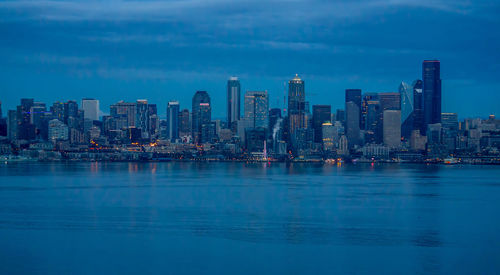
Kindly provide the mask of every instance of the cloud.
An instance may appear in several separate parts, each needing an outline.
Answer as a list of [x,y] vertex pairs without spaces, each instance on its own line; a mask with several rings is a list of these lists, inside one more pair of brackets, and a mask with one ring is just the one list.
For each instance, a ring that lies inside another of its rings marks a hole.
[[383,0],[325,1],[318,0],[314,1],[282,0],[278,1],[267,1],[263,0],[247,1],[214,0],[210,1],[201,0],[147,1],[33,1],[20,0],[22,1],[4,1],[0,3],[0,8],[4,14],[2,21],[29,19],[37,19],[60,21],[184,21],[206,21],[227,19],[223,25],[227,28],[240,28],[247,24],[257,25],[262,22],[291,22],[300,23],[305,21],[332,18],[344,19],[349,18],[359,18],[367,14],[376,13],[383,10],[405,6],[409,7],[430,9],[466,15],[470,14],[481,15],[488,12],[488,8],[496,6],[493,1],[486,1],[478,3],[462,0],[451,1],[437,0]]

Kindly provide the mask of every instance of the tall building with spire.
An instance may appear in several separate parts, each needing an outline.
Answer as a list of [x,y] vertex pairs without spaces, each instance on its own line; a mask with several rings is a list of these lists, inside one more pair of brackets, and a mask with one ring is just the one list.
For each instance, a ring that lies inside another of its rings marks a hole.
[[[423,85],[423,102],[424,120],[425,126],[432,124],[441,123],[441,89],[440,66],[440,60],[424,60],[423,63],[422,73]],[[423,127],[423,130],[426,131],[427,127]]]
[[292,135],[297,129],[306,127],[305,116],[305,83],[296,73],[295,77],[288,82],[289,87],[288,96],[288,107],[289,127],[289,131]]

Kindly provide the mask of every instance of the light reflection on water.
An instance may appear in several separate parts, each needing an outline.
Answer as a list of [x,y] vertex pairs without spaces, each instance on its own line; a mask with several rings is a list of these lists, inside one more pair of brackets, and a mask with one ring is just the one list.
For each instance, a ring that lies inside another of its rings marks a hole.
[[[81,254],[96,262],[101,261],[94,254],[102,247],[131,256],[159,260],[153,264],[161,271],[164,265],[175,263],[156,254],[158,250],[191,263],[183,268],[186,273],[197,273],[195,267],[201,265],[211,272],[233,273],[240,270],[228,266],[220,271],[222,263],[227,260],[243,263],[250,259],[256,264],[246,272],[265,270],[283,271],[285,267],[309,273],[314,263],[317,272],[324,273],[334,270],[341,272],[363,272],[382,265],[390,272],[403,270],[419,273],[465,272],[479,269],[485,273],[499,269],[483,269],[500,266],[493,260],[500,251],[499,222],[492,218],[500,209],[497,202],[500,197],[499,169],[495,167],[367,164],[345,165],[262,163],[76,163],[21,163],[0,166],[0,233],[1,257],[22,257],[27,248],[43,260],[47,251],[62,258],[54,266],[50,265],[41,270],[54,272],[64,268],[73,269],[77,264],[72,253]],[[76,250],[60,243],[68,242],[90,246]],[[131,263],[130,271],[143,271],[144,265]],[[342,260],[340,266],[333,265],[326,255]],[[470,264],[457,269],[456,262],[465,260]],[[0,271],[12,271],[14,267],[7,264]],[[181,257],[186,247],[194,254]],[[245,247],[242,252],[227,255],[227,250],[235,251]],[[104,258],[112,262],[119,259],[109,255]],[[23,250],[13,254],[6,247]],[[270,257],[278,257],[272,263],[265,261]],[[214,263],[206,253],[218,259]],[[286,254],[287,261],[278,260]],[[99,267],[108,268],[106,261]],[[359,255],[352,259],[346,255]]]

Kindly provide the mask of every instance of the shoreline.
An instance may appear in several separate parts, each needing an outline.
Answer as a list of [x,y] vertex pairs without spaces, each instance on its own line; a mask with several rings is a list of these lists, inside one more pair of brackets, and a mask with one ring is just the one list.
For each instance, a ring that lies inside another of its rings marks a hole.
[[169,163],[173,162],[182,163],[233,163],[260,164],[258,163],[267,164],[277,163],[294,164],[320,164],[324,165],[327,164],[332,166],[353,165],[362,165],[369,164],[373,165],[378,164],[410,164],[433,165],[453,166],[462,165],[486,165],[493,166],[500,165],[500,162],[481,162],[477,161],[473,162],[460,162],[451,164],[440,161],[386,161],[382,160],[368,161],[360,161],[362,160],[352,161],[331,162],[324,160],[300,160],[296,161],[284,160],[214,160],[196,160],[192,159],[186,160],[179,159],[161,160],[106,160],[84,159],[53,159],[49,160],[33,159],[19,159],[16,158],[12,159],[0,159],[0,164],[27,163],[71,163],[84,162],[91,163],[95,162],[102,163]]

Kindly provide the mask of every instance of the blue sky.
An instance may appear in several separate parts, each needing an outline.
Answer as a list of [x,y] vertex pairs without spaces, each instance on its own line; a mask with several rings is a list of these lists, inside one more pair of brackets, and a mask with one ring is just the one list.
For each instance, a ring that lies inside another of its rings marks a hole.
[[225,84],[230,75],[237,75],[241,80],[242,90],[269,90],[273,107],[283,103],[283,83],[298,73],[306,82],[306,95],[311,104],[331,104],[334,108],[342,108],[345,88],[361,88],[365,92],[396,92],[400,82],[421,78],[421,62],[425,59],[440,59],[443,84],[443,111],[458,112],[460,116],[486,116],[494,112],[500,117],[500,1],[376,0],[327,1],[323,0],[258,1],[199,0],[173,1],[35,1],[0,1],[0,98],[4,110],[13,108],[23,96],[50,103],[56,100],[79,100],[83,97],[99,98],[103,112],[109,112],[108,105],[120,100],[130,101],[145,99],[158,104],[160,114],[165,115],[166,102],[179,99],[182,108],[190,108],[192,96],[196,90],[207,90],[211,96],[215,117],[225,118]]

